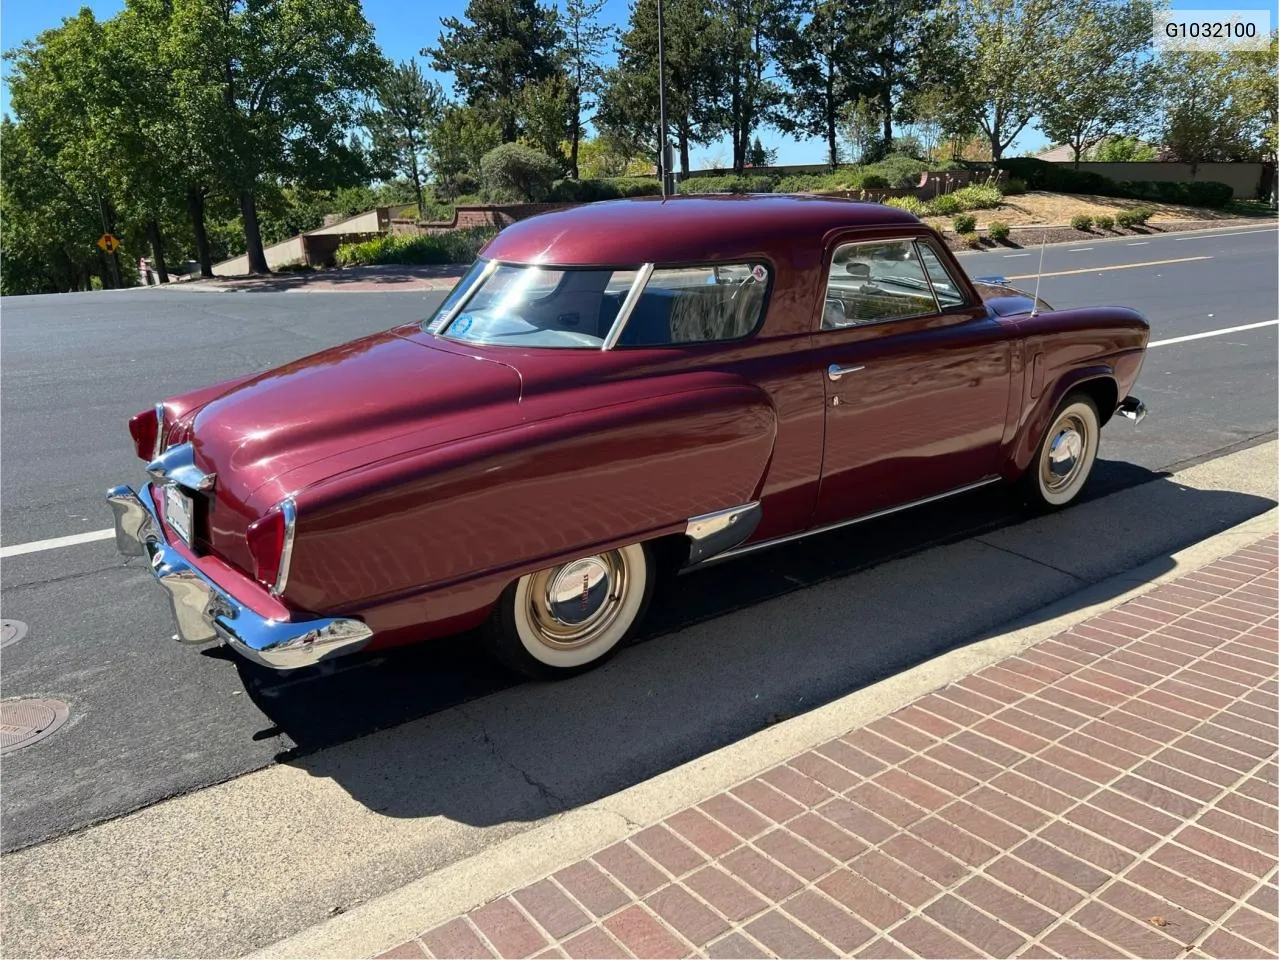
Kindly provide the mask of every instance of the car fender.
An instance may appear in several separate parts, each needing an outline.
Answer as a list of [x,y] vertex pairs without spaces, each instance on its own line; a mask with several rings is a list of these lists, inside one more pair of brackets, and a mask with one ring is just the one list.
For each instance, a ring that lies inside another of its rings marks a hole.
[[[521,422],[482,435],[392,457],[329,479],[297,494],[298,522],[287,597],[292,604],[317,612],[405,602],[412,597],[473,582],[486,584],[476,602],[493,601],[503,586],[520,575],[599,550],[681,532],[692,517],[756,500],[770,463],[776,434],[776,413],[768,393],[734,375],[697,373],[614,384],[607,403],[586,404],[587,389],[565,412],[565,396],[546,398],[541,405],[556,412],[539,420],[539,400],[532,398]],[[428,605],[425,620],[435,619]]]

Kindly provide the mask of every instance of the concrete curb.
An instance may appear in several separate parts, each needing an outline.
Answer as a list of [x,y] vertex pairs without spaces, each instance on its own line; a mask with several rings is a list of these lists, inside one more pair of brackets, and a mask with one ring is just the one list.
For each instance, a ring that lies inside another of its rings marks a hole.
[[749,778],[786,759],[890,713],[928,693],[1019,652],[1078,623],[1226,555],[1276,530],[1279,508],[1274,509],[1173,554],[1171,570],[1165,559],[1152,561],[1079,591],[976,641],[601,800],[558,815],[541,825],[450,865],[353,910],[265,948],[254,957],[369,957],[395,946],[426,929],[556,870],[708,796]]

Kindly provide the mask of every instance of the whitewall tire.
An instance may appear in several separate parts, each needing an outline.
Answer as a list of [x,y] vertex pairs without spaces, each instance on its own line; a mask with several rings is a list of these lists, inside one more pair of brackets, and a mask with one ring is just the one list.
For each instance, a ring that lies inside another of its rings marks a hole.
[[491,649],[505,665],[534,678],[551,679],[574,675],[599,664],[616,652],[632,633],[642,617],[651,596],[655,575],[650,551],[642,543],[587,556],[523,576],[504,591],[485,629]]
[[1100,436],[1100,420],[1095,403],[1087,395],[1076,393],[1067,397],[1052,418],[1023,480],[1023,488],[1031,505],[1044,510],[1054,510],[1067,506],[1076,499],[1088,480],[1096,460]]

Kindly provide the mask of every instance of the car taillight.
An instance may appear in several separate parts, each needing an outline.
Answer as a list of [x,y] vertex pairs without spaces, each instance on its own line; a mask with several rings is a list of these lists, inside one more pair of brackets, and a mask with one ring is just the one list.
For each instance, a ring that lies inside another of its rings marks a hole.
[[247,544],[254,563],[254,577],[277,597],[284,591],[288,576],[296,518],[295,502],[290,498],[278,504],[246,529]]
[[166,427],[164,419],[164,404],[156,404],[153,409],[140,412],[129,420],[129,430],[135,444],[135,450],[139,458],[148,463],[154,460],[163,452]]

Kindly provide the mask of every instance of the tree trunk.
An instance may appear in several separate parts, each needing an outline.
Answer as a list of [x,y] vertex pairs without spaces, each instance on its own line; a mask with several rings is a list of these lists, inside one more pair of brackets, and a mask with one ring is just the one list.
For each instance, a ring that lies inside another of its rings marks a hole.
[[415,150],[411,155],[410,173],[414,187],[417,205],[418,215],[418,219],[425,220],[424,197],[421,174],[418,164]]
[[163,242],[157,220],[153,217],[147,221],[146,232],[152,250],[155,267],[161,284],[169,283],[170,279],[168,273],[163,251]]
[[270,271],[265,257],[256,210],[254,191],[249,189],[240,191],[240,201],[244,233],[246,241],[249,274],[269,274]]
[[833,66],[828,62],[826,77],[825,118],[827,144],[829,153],[829,166],[834,171],[838,166],[837,125],[837,106],[835,100]]
[[892,89],[890,80],[885,75],[884,86],[880,93],[881,109],[883,113],[883,151],[885,155],[891,152],[893,139],[892,116]]
[[207,278],[213,277],[210,247],[205,222],[205,193],[203,188],[197,185],[190,185],[187,192],[187,206],[193,229],[200,268],[201,276]]
[[677,133],[680,158],[680,165],[681,179],[686,178],[690,170],[690,156],[689,135],[686,128],[681,127]]
[[569,175],[571,179],[576,180],[580,178],[578,162],[581,133],[581,98],[580,91],[574,94],[574,105],[570,143],[569,168]]

